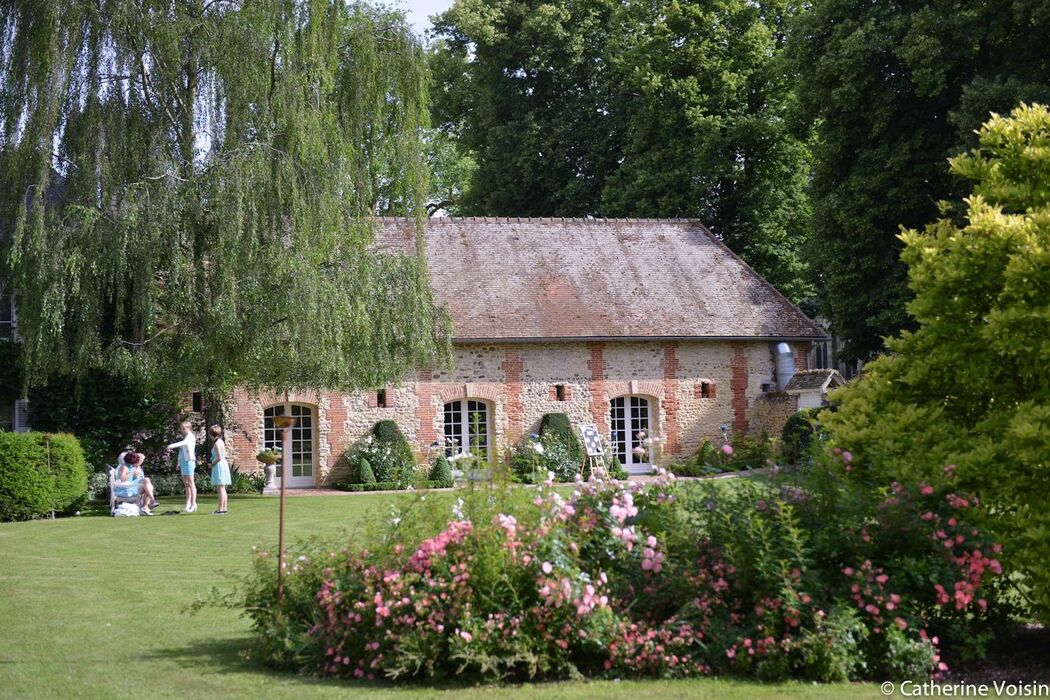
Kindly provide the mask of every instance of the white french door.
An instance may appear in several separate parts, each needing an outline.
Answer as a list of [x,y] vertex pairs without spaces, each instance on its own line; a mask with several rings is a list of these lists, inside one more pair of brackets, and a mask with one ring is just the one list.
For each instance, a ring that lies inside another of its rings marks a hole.
[[[651,419],[650,415],[650,401],[644,397],[634,396],[621,396],[610,401],[610,443],[616,457],[628,472],[632,474],[649,473],[651,469],[649,450],[642,440],[650,434]],[[634,450],[641,446],[645,451],[640,455]],[[643,438],[638,434],[643,433]]]
[[[297,404],[286,404],[269,407],[264,412],[264,449],[280,449],[283,458],[277,463],[276,483],[280,484],[286,470],[290,473],[286,486],[291,488],[315,486],[315,414],[312,408]],[[287,431],[278,430],[273,423],[274,416],[292,415],[296,420],[295,425]]]

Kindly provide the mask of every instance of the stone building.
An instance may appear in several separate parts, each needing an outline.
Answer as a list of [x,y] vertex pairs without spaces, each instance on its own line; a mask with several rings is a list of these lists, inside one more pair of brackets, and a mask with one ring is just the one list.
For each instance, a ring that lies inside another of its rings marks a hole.
[[[333,483],[344,476],[339,457],[350,442],[365,435],[378,420],[394,419],[422,457],[448,439],[480,449],[496,460],[549,412],[566,412],[575,425],[595,423],[630,472],[642,473],[652,468],[632,453],[633,435],[641,429],[666,438],[656,461],[665,462],[693,452],[702,437],[719,435],[719,426],[728,422],[737,433],[759,428],[774,432],[790,412],[762,406],[766,396],[776,396],[776,344],[788,342],[798,369],[807,369],[810,344],[827,334],[697,222],[685,220],[619,220],[470,218],[428,220],[424,242],[435,300],[447,306],[454,323],[454,365],[450,368],[417,368],[397,384],[354,394],[307,392],[279,398],[238,392],[228,445],[239,469],[254,469],[254,454],[264,446],[283,446],[290,471],[288,487],[308,487]],[[411,250],[414,228],[408,219],[379,220],[376,245]],[[273,429],[272,416],[290,412],[299,420],[286,437]]]

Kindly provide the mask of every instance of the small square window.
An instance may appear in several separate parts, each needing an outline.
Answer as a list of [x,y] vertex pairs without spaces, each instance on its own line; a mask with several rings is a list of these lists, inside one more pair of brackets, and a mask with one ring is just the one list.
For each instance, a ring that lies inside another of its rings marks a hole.
[[201,413],[203,410],[203,401],[201,392],[193,392],[191,398],[191,407],[193,412],[197,413]]
[[555,397],[557,401],[566,401],[566,388],[564,384],[555,385]]
[[377,389],[376,396],[376,403],[377,407],[381,408],[385,408],[389,407],[387,395],[387,391],[385,388]]
[[710,382],[701,382],[700,388],[700,392],[701,398],[707,399],[711,397],[711,386]]

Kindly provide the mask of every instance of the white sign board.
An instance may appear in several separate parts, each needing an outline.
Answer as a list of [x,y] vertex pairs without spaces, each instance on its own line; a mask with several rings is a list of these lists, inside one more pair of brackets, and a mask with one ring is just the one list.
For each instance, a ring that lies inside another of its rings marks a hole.
[[600,435],[596,426],[592,424],[587,424],[580,427],[587,456],[594,457],[603,456],[604,452]]

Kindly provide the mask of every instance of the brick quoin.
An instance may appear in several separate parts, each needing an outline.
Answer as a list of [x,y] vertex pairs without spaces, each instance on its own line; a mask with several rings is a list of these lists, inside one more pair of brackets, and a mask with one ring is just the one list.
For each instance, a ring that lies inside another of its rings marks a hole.
[[590,352],[590,357],[586,363],[590,374],[588,385],[591,395],[590,407],[592,419],[600,434],[607,439],[609,434],[608,421],[608,409],[605,399],[605,371],[604,352],[605,344],[601,342],[592,342],[587,344]]
[[679,367],[679,362],[677,354],[677,343],[665,343],[663,347],[663,357],[661,363],[663,374],[663,420],[662,433],[666,440],[663,449],[666,453],[675,454],[680,454],[678,411],[679,407],[678,391],[679,385],[678,373]]
[[507,397],[506,411],[507,419],[506,435],[508,443],[516,442],[524,432],[523,375],[523,367],[519,345],[506,345],[503,350],[503,357],[501,365],[505,378],[505,386]]
[[796,371],[805,371],[810,369],[809,362],[811,343],[796,343],[793,347],[793,353]]
[[[239,389],[234,392],[233,409],[226,427],[226,440],[239,471],[247,471],[260,468],[254,457],[262,448],[261,425],[256,425],[257,416],[254,402],[244,389]],[[198,446],[199,458],[203,464],[203,440]]]
[[[334,392],[326,392],[322,401],[327,400],[328,406],[326,411],[329,424],[328,438],[329,450],[329,467],[326,478],[331,478],[332,470],[340,462],[343,451],[346,447],[346,428],[348,412],[342,395]],[[320,473],[315,476],[320,484]]]
[[734,342],[732,346],[733,352],[731,363],[731,376],[730,387],[732,392],[733,426],[734,432],[743,433],[748,430],[747,411],[748,366],[744,343]]
[[436,389],[433,379],[433,370],[428,368],[418,370],[415,391],[418,398],[416,412],[416,417],[419,422],[419,428],[417,434],[417,442],[419,447],[424,450],[436,440],[436,432],[434,426],[436,415],[436,410],[433,403],[433,399]]

